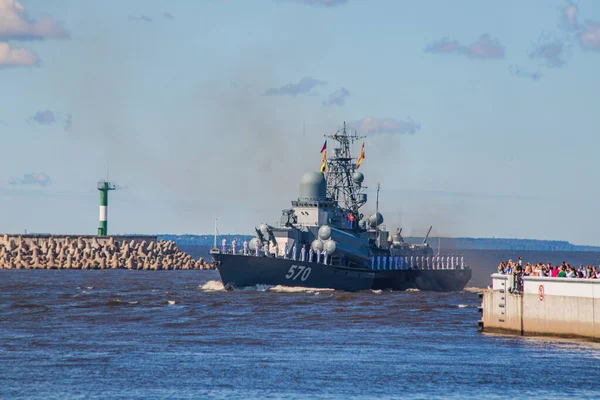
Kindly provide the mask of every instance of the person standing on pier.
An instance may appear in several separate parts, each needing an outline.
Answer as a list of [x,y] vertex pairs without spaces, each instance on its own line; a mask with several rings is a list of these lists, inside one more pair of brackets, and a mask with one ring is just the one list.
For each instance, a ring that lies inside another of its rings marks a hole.
[[222,253],[225,254],[227,253],[227,239],[224,237],[222,240]]
[[248,241],[246,240],[244,240],[243,245],[243,252],[246,257],[248,254]]
[[292,248],[292,256],[294,261],[296,260],[297,252],[297,247],[295,242]]
[[289,249],[287,241],[284,246],[284,253],[283,258],[286,259],[288,258],[288,253]]

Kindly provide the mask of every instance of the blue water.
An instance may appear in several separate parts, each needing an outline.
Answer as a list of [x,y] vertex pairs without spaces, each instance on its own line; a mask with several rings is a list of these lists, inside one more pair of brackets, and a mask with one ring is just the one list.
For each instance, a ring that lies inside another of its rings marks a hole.
[[477,329],[479,299],[475,293],[373,292],[350,293],[261,287],[250,290],[222,291],[215,271],[0,271],[0,398],[91,399],[136,398],[140,399],[177,398],[328,398],[461,398],[600,398],[600,345],[592,343],[481,334]]

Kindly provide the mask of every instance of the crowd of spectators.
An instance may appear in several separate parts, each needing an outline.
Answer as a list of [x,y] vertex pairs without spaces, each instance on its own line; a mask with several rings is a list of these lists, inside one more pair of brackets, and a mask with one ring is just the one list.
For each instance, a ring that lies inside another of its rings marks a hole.
[[594,279],[600,279],[600,266],[594,266],[590,265],[584,266],[582,264],[578,267],[570,265],[567,261],[563,261],[561,265],[553,265],[550,263],[537,263],[534,265],[528,262],[523,265],[522,257],[518,257],[517,261],[509,260],[499,264],[497,269],[499,274],[511,274],[523,276],[543,276],[548,277],[571,278]]

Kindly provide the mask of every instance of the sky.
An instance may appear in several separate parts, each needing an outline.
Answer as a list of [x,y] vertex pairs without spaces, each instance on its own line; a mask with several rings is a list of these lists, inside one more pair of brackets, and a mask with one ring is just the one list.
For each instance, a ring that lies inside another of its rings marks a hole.
[[220,232],[249,233],[261,222],[273,223],[298,195],[298,184],[303,172],[319,170],[324,135],[337,131],[344,121],[365,138],[365,161],[361,166],[370,200],[362,212],[373,213],[376,183],[381,183],[380,208],[389,230],[402,226],[404,235],[422,235],[433,224],[432,236],[497,237],[567,240],[577,244],[600,245],[600,217],[597,157],[600,142],[598,98],[600,91],[600,3],[594,0],[521,2],[356,0],[118,0],[0,0],[0,231],[79,234],[97,233],[99,196],[96,182],[107,178],[118,186],[109,196],[109,233],[212,233],[216,217]]

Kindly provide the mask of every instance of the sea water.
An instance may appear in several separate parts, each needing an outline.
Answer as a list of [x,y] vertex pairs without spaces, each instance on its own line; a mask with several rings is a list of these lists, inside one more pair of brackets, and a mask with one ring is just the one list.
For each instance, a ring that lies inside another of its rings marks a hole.
[[0,399],[21,398],[66,399],[163,398],[289,398],[293,399],[410,398],[478,399],[485,398],[600,398],[600,345],[589,342],[483,334],[477,328],[479,299],[475,290],[451,293],[370,291],[349,293],[335,291],[264,286],[225,292],[215,271],[132,271],[118,270],[88,271],[33,270],[27,271],[0,271]]

